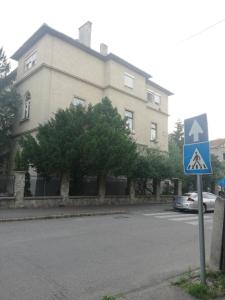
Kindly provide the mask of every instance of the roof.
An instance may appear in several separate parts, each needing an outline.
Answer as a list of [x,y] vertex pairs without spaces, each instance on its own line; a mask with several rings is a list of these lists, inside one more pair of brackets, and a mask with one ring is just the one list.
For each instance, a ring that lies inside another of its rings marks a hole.
[[[117,62],[138,73],[143,76],[148,80],[152,77],[151,75],[138,68],[125,60],[116,55],[112,53],[110,53],[107,55],[103,55],[100,53],[90,48],[79,42],[79,40],[75,39],[72,38],[58,31],[57,31],[46,24],[45,23],[17,50],[14,54],[13,54],[11,58],[18,61],[33,45],[45,35],[48,34],[58,38],[94,56],[104,61],[113,60]],[[162,91],[169,95],[173,95],[174,94],[165,89],[155,83],[151,82],[156,87]]]
[[173,93],[157,84],[151,80],[148,79],[147,83],[148,83],[152,86],[160,90],[169,96],[174,95]]
[[219,138],[221,139],[217,139],[210,141],[210,147],[212,148],[216,148],[220,146],[225,143],[225,139]]

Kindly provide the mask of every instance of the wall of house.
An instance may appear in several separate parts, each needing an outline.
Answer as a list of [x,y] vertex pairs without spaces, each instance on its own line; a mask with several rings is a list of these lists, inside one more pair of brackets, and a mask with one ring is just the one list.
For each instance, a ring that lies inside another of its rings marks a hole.
[[[49,117],[50,104],[49,99],[50,92],[51,86],[51,72],[45,68],[41,68],[31,76],[18,85],[17,90],[21,97],[21,103],[16,122],[14,132],[15,135],[37,128],[38,125],[47,121]],[[24,119],[24,110],[25,94],[29,91],[31,95],[30,114],[30,118],[25,120]]]
[[[135,140],[138,144],[145,145],[150,146],[148,147],[158,148],[163,151],[168,151],[168,116],[159,111],[153,110],[148,105],[146,101],[138,99],[134,97],[120,92],[112,88],[105,89],[105,94],[112,101],[113,105],[117,107],[119,113],[124,117],[125,115],[125,110],[133,111],[134,121],[134,131],[133,136]],[[150,126],[151,122],[157,123],[157,127],[158,133],[157,143],[150,142]]]
[[220,161],[224,161],[223,155],[225,152],[225,144],[222,144],[216,148],[211,148],[211,154],[215,154],[213,155],[217,156]]
[[[112,60],[105,62],[55,37],[46,34],[41,40],[36,43],[19,61],[17,80],[18,92],[22,95],[23,102],[26,91],[31,92],[31,98],[30,119],[22,121],[24,104],[21,105],[21,110],[15,128],[15,135],[34,130],[41,123],[45,122],[60,108],[64,109],[69,107],[74,96],[84,99],[88,105],[90,103],[95,104],[99,102],[103,96],[108,96],[123,118],[126,110],[134,112],[134,138],[138,144],[145,145],[167,151],[168,147],[168,96],[146,82],[146,78],[125,66],[118,63]],[[33,51],[37,51],[37,64],[25,73],[24,69],[24,61]],[[147,89],[157,92],[161,95],[161,104],[148,103],[146,97]],[[150,125],[151,121],[157,123],[158,134],[157,143],[150,142]],[[124,86],[124,72],[134,76],[134,89]]]

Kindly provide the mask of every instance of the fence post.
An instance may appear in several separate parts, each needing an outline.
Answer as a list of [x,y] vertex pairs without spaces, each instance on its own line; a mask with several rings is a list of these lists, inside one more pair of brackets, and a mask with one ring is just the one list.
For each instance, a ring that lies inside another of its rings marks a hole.
[[180,179],[178,179],[178,196],[181,196],[182,194],[182,180]]
[[70,177],[70,173],[68,172],[66,172],[62,174],[60,188],[60,194],[62,197],[62,204],[64,205],[68,204],[69,196]]
[[104,176],[99,176],[98,179],[98,195],[100,200],[101,198],[101,201],[104,201],[105,196],[106,192],[106,177]]
[[130,179],[129,186],[129,194],[131,202],[133,200],[135,200],[135,183],[134,179]]
[[15,207],[17,208],[21,208],[24,207],[24,196],[25,178],[25,172],[23,171],[15,171],[15,181],[14,186],[15,184],[14,190],[14,194],[16,199],[15,203]]

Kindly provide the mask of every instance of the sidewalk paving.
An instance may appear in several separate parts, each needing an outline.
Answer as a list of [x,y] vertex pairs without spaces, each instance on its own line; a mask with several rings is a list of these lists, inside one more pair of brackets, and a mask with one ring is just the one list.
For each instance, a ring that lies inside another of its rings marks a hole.
[[173,284],[171,283],[175,281],[175,279],[171,279],[171,280],[166,281],[157,285],[148,288],[137,290],[139,291],[132,292],[118,298],[118,300],[192,300],[197,299],[188,294],[180,288],[176,286],[172,285]]

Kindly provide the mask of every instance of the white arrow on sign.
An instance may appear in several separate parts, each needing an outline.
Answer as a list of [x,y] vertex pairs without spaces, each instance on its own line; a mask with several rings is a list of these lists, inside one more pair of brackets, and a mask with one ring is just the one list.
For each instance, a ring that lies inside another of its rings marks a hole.
[[189,133],[189,136],[192,136],[193,134],[193,140],[194,142],[198,142],[199,140],[199,134],[202,134],[203,132],[203,131],[197,120],[194,120],[193,124],[192,125],[191,129]]

